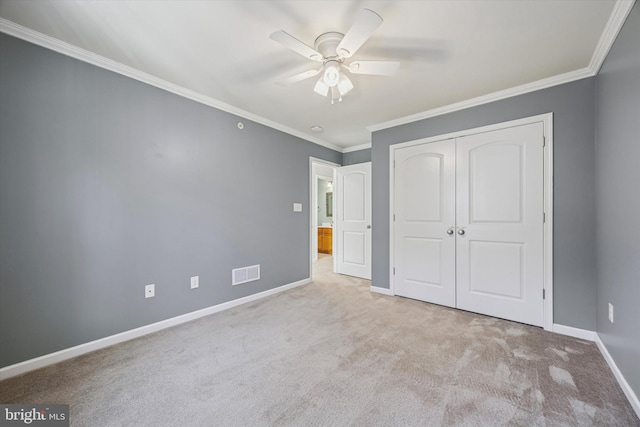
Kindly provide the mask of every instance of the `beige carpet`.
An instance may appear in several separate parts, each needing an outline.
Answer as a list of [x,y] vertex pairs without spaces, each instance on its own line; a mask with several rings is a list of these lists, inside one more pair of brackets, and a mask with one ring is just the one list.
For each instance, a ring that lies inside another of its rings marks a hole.
[[69,403],[72,426],[414,426],[635,426],[640,424],[594,343],[549,333],[533,327],[397,297],[389,297],[370,293],[368,281],[330,274],[331,257],[322,257],[315,269],[313,283],[262,300],[1,382],[0,403]]

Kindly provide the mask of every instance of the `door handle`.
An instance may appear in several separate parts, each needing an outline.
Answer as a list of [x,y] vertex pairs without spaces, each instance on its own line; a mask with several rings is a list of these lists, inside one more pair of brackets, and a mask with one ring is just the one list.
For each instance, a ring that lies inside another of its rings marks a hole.
[[451,228],[447,229],[446,233],[449,235],[453,235],[454,234],[454,230],[453,227],[449,227]]
[[462,236],[463,235],[465,234],[465,230],[462,228],[461,227],[458,231],[458,234]]
[[372,228],[371,225],[367,225],[367,229],[371,229]]

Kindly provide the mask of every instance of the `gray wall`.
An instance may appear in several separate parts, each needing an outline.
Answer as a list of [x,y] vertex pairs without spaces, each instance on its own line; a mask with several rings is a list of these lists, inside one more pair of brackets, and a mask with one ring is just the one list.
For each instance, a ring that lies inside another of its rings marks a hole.
[[[0,38],[0,251],[0,366],[4,366],[309,277],[309,156],[341,163],[341,154],[297,138],[2,34]],[[231,287],[231,269],[261,263],[262,280]],[[143,287],[150,283],[156,283],[156,298],[143,299]],[[189,290],[189,276],[200,275],[200,289]],[[292,203],[303,202],[304,213],[293,213]],[[237,129],[237,121],[245,122],[244,130]]]
[[596,298],[595,237],[593,231],[595,226],[594,173],[594,126],[593,122],[595,78],[590,78],[428,119],[376,132],[372,134],[373,234],[373,258],[372,285],[389,288],[389,146],[398,143],[550,112],[554,114],[554,323],[591,330],[596,328]]
[[[612,357],[637,396],[640,396],[640,319],[638,308],[640,304],[640,167],[640,5],[636,3],[609,54],[597,78],[596,151],[597,239],[598,280],[597,331]],[[614,304],[614,324],[608,322],[608,302]]]
[[365,149],[351,152],[347,152],[343,154],[343,161],[342,165],[344,166],[369,162],[371,161],[371,149]]

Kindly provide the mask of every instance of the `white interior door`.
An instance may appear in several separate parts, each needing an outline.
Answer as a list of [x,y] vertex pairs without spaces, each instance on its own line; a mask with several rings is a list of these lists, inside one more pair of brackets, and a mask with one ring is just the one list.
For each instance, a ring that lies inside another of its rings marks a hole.
[[334,233],[336,257],[336,272],[371,280],[371,162],[336,168],[336,182],[334,186]]
[[526,125],[464,137],[457,139],[457,192],[457,308],[540,326],[543,322],[543,123],[534,123]]
[[542,326],[544,310],[543,292],[544,282],[544,157],[544,124],[537,122],[446,140],[395,149],[394,188],[394,294],[534,325]]
[[448,306],[455,307],[455,247],[456,239],[453,233],[455,222],[455,145],[453,139],[439,142],[413,146],[396,150],[395,155],[395,240],[394,244],[396,257],[394,294]]

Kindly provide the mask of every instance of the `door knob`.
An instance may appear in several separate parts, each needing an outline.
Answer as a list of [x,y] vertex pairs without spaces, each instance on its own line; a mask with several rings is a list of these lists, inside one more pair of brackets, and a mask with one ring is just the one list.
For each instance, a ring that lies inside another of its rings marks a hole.
[[462,236],[463,235],[465,234],[465,230],[461,228],[461,229],[458,230],[458,234]]
[[371,229],[372,228],[371,225],[367,225],[367,229]]
[[454,232],[453,228],[450,228],[445,232],[449,235],[453,235],[454,233]]

